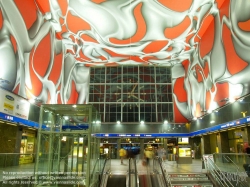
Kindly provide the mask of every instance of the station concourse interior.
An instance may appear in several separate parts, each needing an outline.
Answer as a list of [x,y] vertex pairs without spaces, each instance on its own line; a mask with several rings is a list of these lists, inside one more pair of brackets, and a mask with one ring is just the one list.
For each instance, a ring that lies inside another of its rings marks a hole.
[[[129,0],[33,0],[28,1],[16,0],[0,0],[0,170],[7,172],[7,168],[32,165],[35,175],[39,178],[39,172],[44,172],[50,177],[57,173],[76,172],[87,187],[98,181],[97,172],[104,159],[109,158],[119,167],[119,150],[123,148],[136,159],[144,160],[146,148],[153,149],[157,154],[157,149],[161,147],[165,150],[163,159],[173,168],[180,164],[186,171],[186,165],[191,168],[209,155],[213,155],[213,159],[218,166],[224,167],[226,156],[242,172],[250,172],[249,152],[250,148],[250,60],[249,56],[250,48],[250,16],[249,12],[250,2],[246,0]],[[45,178],[49,184],[51,179]]]

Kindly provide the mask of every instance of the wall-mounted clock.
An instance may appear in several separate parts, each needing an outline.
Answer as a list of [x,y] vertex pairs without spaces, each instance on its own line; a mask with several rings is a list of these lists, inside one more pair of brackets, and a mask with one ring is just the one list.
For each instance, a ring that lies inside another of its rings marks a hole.
[[129,84],[123,84],[123,86],[117,86],[118,89],[120,89],[120,91],[119,93],[115,93],[115,95],[120,95],[121,97],[117,99],[117,102],[122,102],[120,101],[127,102],[145,102],[145,98],[142,98],[143,95],[144,97],[147,93],[143,91],[144,86],[140,86],[138,83],[138,81],[133,81],[135,80],[130,79],[128,83]]

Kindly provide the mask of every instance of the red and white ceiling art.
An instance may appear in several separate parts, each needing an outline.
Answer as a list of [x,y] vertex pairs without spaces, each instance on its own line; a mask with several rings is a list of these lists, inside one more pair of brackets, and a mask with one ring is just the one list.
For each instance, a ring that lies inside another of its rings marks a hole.
[[224,104],[221,100],[225,98],[236,98],[249,93],[249,65],[250,39],[249,35],[250,27],[249,21],[250,17],[249,13],[250,2],[245,0],[138,0],[26,0],[0,0],[1,11],[0,18],[0,76],[1,86],[15,93],[27,98],[35,98],[44,103],[88,103],[89,83],[89,68],[99,66],[141,65],[168,66],[172,68],[175,114],[175,122],[183,122],[202,115],[202,111],[212,110]]

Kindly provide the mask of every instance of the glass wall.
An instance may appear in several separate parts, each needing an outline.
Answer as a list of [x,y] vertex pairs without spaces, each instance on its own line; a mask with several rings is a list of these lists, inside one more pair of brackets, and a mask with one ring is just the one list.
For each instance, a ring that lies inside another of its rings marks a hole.
[[171,71],[170,67],[156,67],[150,66],[146,67],[140,66],[123,66],[121,67],[108,67],[92,68],[91,71],[89,103],[95,106],[102,116],[102,122],[114,122],[118,121],[127,122],[137,122],[141,121],[150,122],[161,122],[165,120],[173,121],[173,103],[172,94]]
[[[38,141],[36,163],[35,171],[36,173],[36,182],[41,185],[46,183],[49,184],[86,184],[86,186],[98,182],[98,173],[101,169],[96,167],[99,160],[99,152],[100,140],[91,135],[100,132],[100,117],[95,108],[91,105],[42,105],[40,113],[40,125],[38,133]],[[69,180],[65,180],[69,176],[74,176]]]

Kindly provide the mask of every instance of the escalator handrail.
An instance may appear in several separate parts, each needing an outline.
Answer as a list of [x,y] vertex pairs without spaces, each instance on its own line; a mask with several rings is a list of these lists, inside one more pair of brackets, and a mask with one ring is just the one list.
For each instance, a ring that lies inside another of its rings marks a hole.
[[129,163],[128,176],[128,187],[131,187],[131,158],[129,158]]
[[102,169],[100,180],[100,187],[101,185],[102,184],[104,179],[103,178],[104,173],[107,162],[111,159],[110,158],[106,158],[104,162],[104,165]]
[[[138,187],[138,183],[137,182],[138,180],[137,175],[136,160],[132,158],[129,158],[129,163],[128,176],[128,180],[127,187]],[[132,183],[131,177],[133,173],[135,183],[134,185],[130,183]],[[132,173],[132,169],[134,168],[134,170]],[[132,163],[134,167],[130,167],[132,166]]]
[[99,158],[98,158],[95,163],[92,171],[90,175],[90,178],[92,178],[94,174],[95,170],[96,167],[100,160]]
[[135,183],[135,187],[138,187],[138,180],[139,182],[138,175],[136,161],[136,159],[134,159],[134,164],[135,172],[134,170],[135,174],[135,180],[136,178]]
[[[155,157],[154,160],[156,160],[158,163],[160,167],[161,171],[161,172],[163,175],[163,180],[165,184],[165,186],[168,186],[168,184],[164,170],[162,166],[162,161],[160,157]],[[154,165],[154,162],[153,163]],[[154,166],[153,167],[154,169]]]

